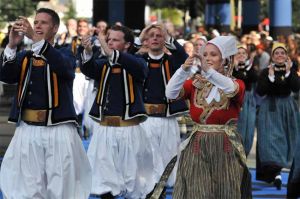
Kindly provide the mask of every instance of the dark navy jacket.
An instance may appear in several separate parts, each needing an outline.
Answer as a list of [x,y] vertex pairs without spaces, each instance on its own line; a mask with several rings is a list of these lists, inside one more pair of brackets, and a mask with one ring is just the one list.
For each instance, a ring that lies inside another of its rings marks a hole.
[[[114,50],[112,61],[114,62],[110,64],[107,57],[101,57],[99,58],[94,56],[81,66],[81,72],[90,78],[95,79],[98,83],[98,92],[90,112],[91,117],[99,121],[103,120],[103,116],[120,116],[125,120],[127,120],[136,117],[141,117],[142,121],[146,119],[146,114],[143,102],[142,96],[143,84],[147,74],[148,70],[146,63],[143,58],[128,53],[124,53]],[[120,73],[115,73],[112,71],[116,68],[120,68]]]
[[[46,124],[47,126],[56,125],[61,123],[72,122],[76,123],[76,115],[73,103],[72,87],[75,74],[74,75],[75,58],[70,49],[62,48],[58,50],[54,48],[47,42],[45,42],[38,56],[29,51],[22,51],[18,53],[14,59],[10,61],[6,60],[3,53],[0,65],[0,81],[10,84],[18,84],[17,92],[12,107],[9,119],[10,122],[19,123],[21,119],[21,112],[25,102],[28,102],[28,97],[31,93],[28,92],[28,87],[40,87],[34,91],[42,91],[39,93],[34,93],[34,96],[40,99],[32,99],[37,102],[41,100],[41,104],[37,103],[30,105],[26,104],[27,108],[29,105],[31,109],[36,109],[45,108],[47,111],[47,119]],[[35,72],[40,70],[34,70],[38,66],[43,68],[43,72],[38,81]],[[32,82],[40,82],[36,85],[31,86]]]
[[172,101],[167,99],[165,95],[165,89],[168,82],[177,69],[184,63],[188,56],[185,51],[183,47],[175,40],[171,37],[171,43],[175,44],[176,49],[172,49],[171,46],[167,45],[166,46],[171,53],[171,56],[165,53],[161,59],[157,60],[151,59],[147,53],[143,57],[147,62],[149,69],[149,73],[147,78],[145,82],[143,93],[144,102],[151,104],[166,104],[166,109],[164,115],[152,115],[154,116],[163,117],[167,117],[177,115],[188,112],[188,108],[187,105],[183,99],[175,100]]

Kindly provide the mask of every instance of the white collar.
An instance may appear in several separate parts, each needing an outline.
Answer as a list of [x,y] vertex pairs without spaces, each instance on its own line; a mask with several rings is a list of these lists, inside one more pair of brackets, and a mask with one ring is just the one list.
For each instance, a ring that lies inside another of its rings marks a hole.
[[148,54],[151,59],[158,60],[162,58],[164,54],[165,53],[163,53],[159,55],[154,55],[150,53],[148,53]]

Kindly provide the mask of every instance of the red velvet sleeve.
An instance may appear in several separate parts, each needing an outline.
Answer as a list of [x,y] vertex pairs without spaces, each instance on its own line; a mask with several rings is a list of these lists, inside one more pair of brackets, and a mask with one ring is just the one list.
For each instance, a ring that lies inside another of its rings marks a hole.
[[190,79],[186,80],[183,86],[184,93],[183,94],[183,98],[186,99],[190,99],[193,86],[192,82],[194,82]]
[[243,81],[239,79],[235,79],[237,80],[233,80],[238,86],[238,90],[236,94],[232,99],[241,107],[242,106],[245,92],[245,85]]

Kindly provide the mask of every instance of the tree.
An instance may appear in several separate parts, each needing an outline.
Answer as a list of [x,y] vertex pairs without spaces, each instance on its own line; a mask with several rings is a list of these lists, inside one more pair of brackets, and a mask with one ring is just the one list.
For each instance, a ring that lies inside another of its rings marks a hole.
[[148,5],[153,8],[155,9],[168,8],[175,8],[179,9],[183,11],[188,9],[192,9],[194,11],[198,13],[204,13],[206,0],[146,0],[147,4]]
[[63,20],[66,22],[68,19],[75,18],[77,17],[76,9],[75,8],[72,0],[69,0],[68,5],[68,12],[65,13]]
[[300,8],[300,1],[298,0],[292,0],[292,23],[293,31],[298,32],[299,32],[300,28],[300,20],[299,22],[300,16],[299,10]]
[[33,14],[36,8],[37,2],[33,2],[32,0],[1,0],[0,3],[0,14],[1,12],[0,18],[0,22],[4,22],[15,21],[18,17],[19,16],[29,16]]

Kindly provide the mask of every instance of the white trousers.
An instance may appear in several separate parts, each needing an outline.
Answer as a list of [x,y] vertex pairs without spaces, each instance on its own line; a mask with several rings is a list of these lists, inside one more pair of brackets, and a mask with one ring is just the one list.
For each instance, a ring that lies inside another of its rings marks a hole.
[[94,80],[88,80],[88,84],[84,101],[84,110],[83,123],[85,127],[86,127],[90,134],[91,135],[92,133],[93,125],[98,125],[89,115],[89,113],[94,102],[97,94],[97,90],[94,89]]
[[84,110],[84,106],[86,98],[89,81],[86,79],[84,74],[80,73],[75,73],[75,78],[73,82],[73,102],[75,110],[77,115],[81,114]]
[[[180,142],[180,132],[178,123],[175,117],[165,118],[167,117],[148,117],[148,119],[140,125],[145,129],[148,139],[151,144],[153,156],[153,162],[155,166],[154,171],[155,169],[155,178],[157,182],[158,182],[165,168],[171,159],[176,155],[177,155],[178,149]],[[167,185],[169,186],[173,186],[175,182],[177,166],[175,166],[172,173],[169,178]]]
[[110,192],[115,196],[123,196],[129,199],[137,199],[144,198],[151,191],[154,186],[155,182],[153,178],[153,165],[151,148],[144,131],[140,125],[127,127],[112,127],[102,126],[98,124],[98,126],[94,125],[93,135],[88,150],[88,158],[89,158],[93,173],[92,182],[92,194],[102,194]]
[[16,128],[16,130],[11,142],[6,152],[1,166],[0,179],[1,187],[4,198],[11,199],[88,199],[91,187],[91,169],[81,141],[77,133],[76,128],[73,124],[61,124],[53,127],[35,126],[21,122],[20,126]]

